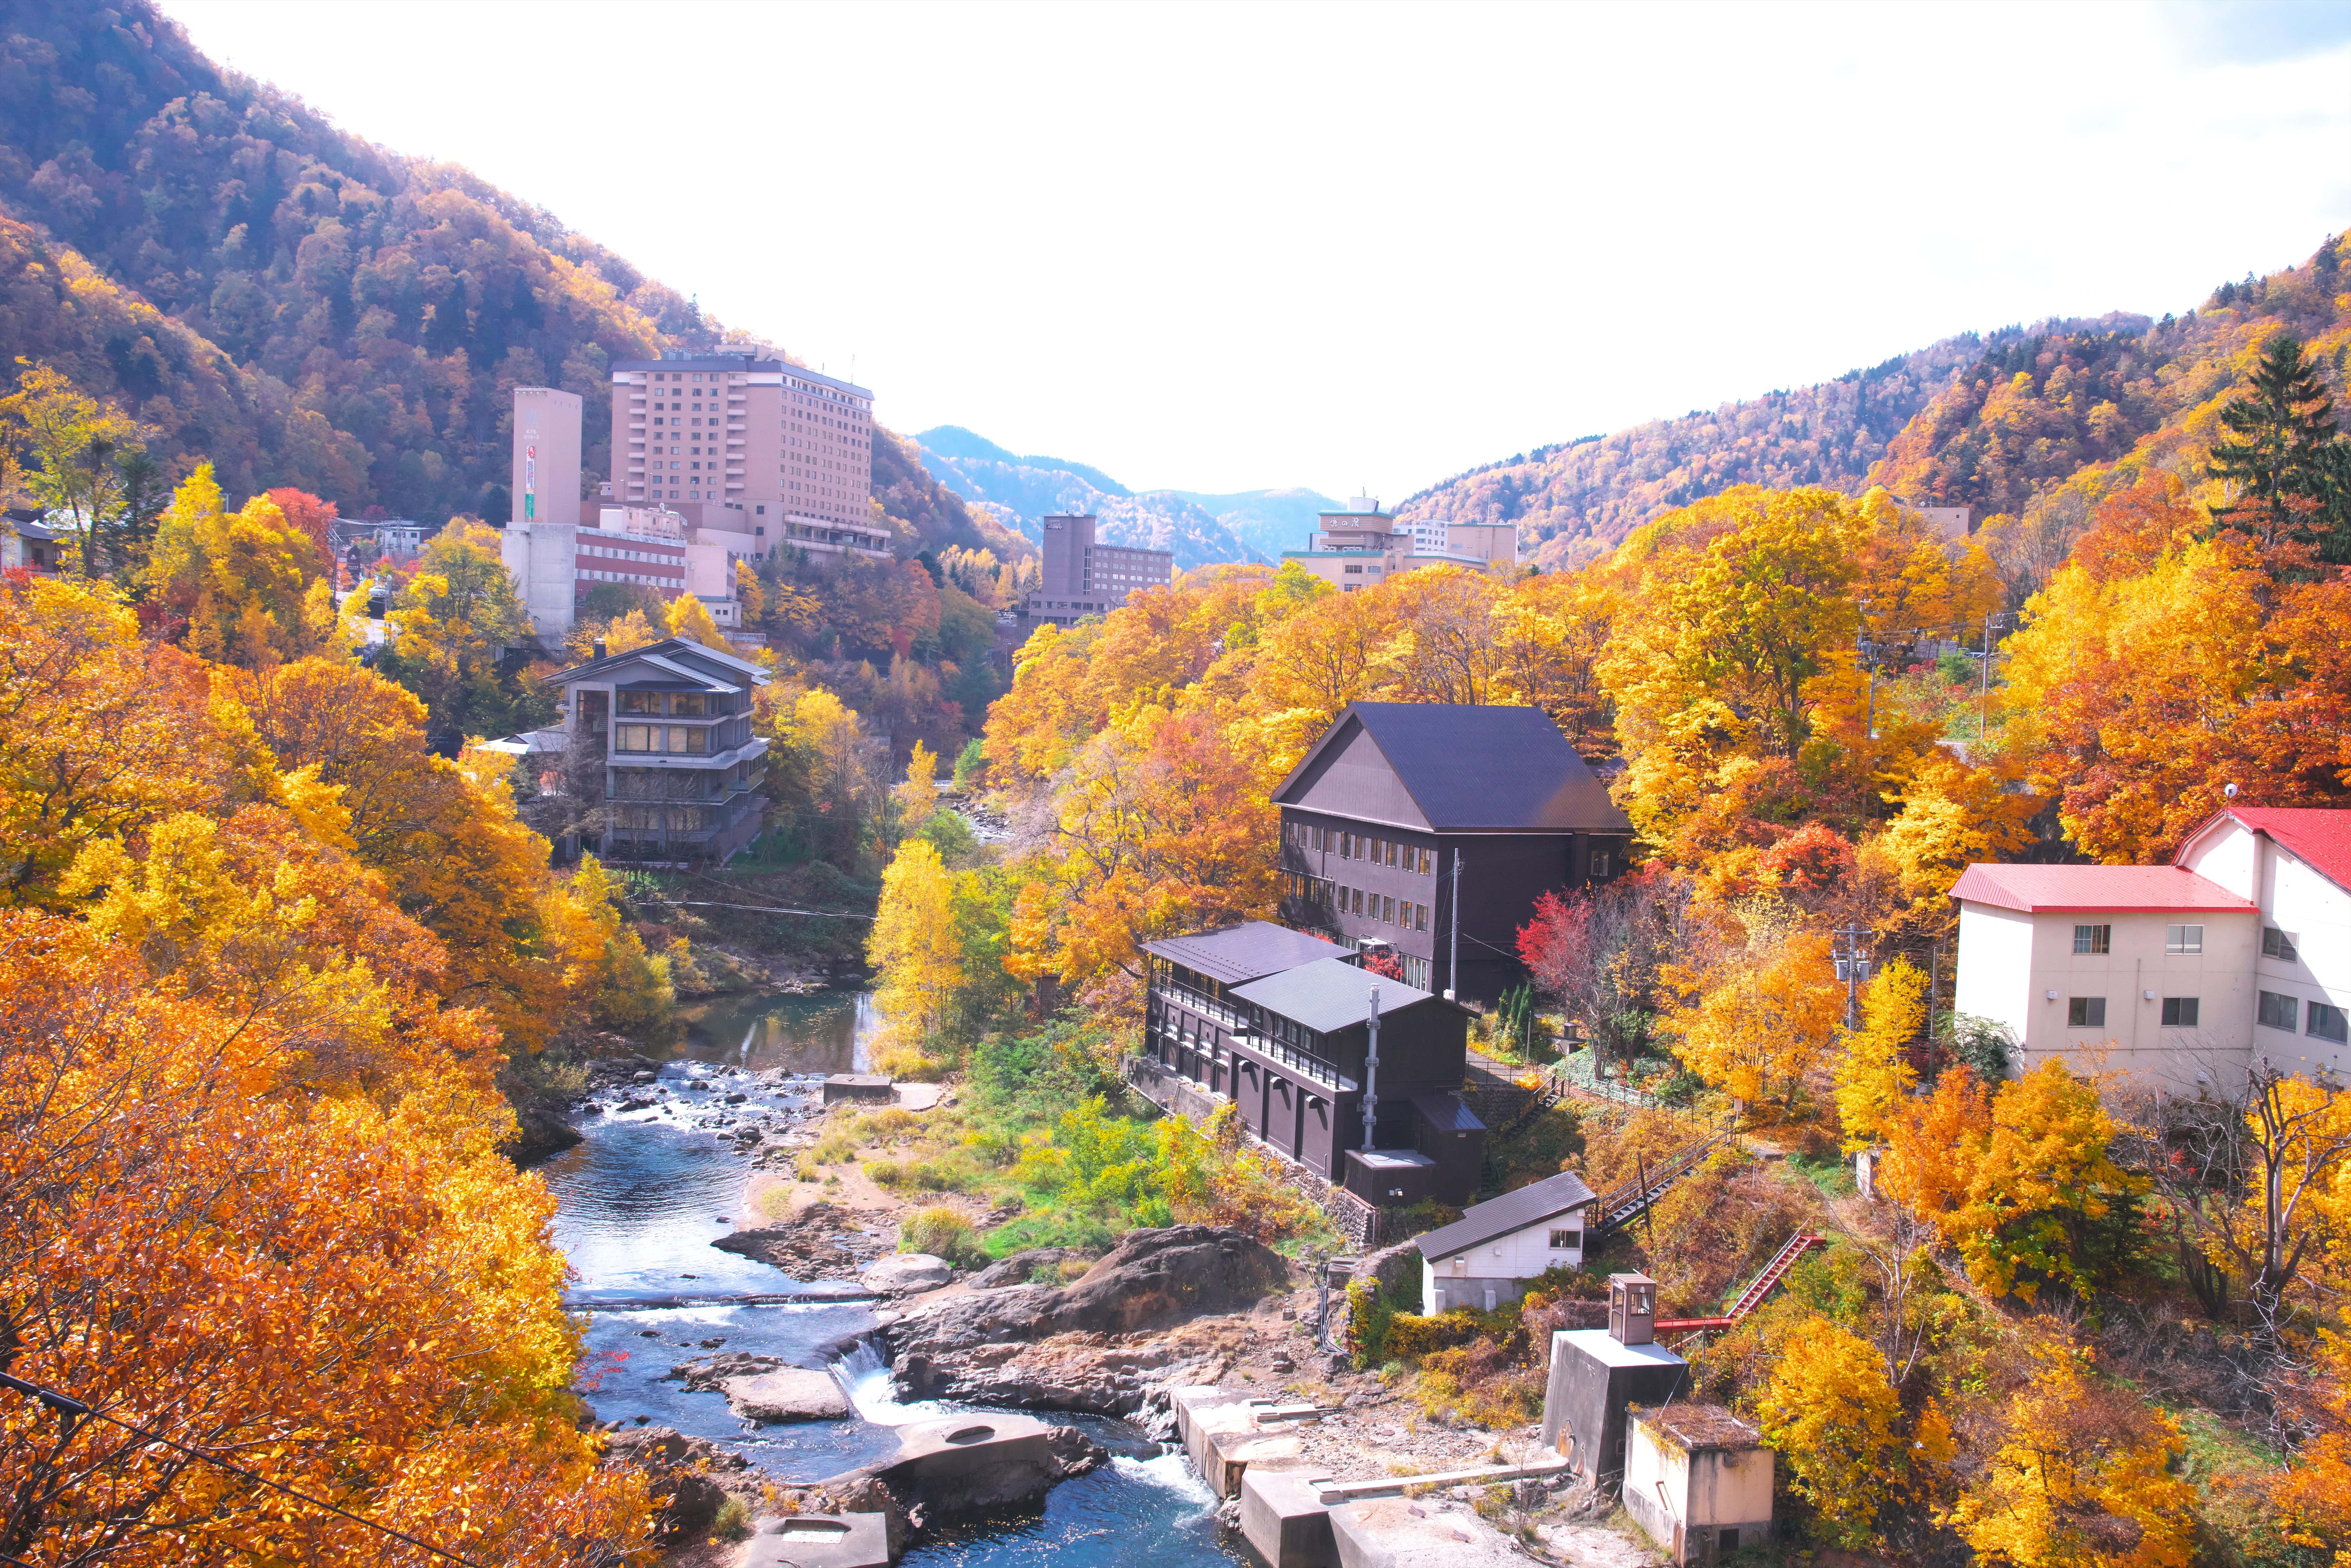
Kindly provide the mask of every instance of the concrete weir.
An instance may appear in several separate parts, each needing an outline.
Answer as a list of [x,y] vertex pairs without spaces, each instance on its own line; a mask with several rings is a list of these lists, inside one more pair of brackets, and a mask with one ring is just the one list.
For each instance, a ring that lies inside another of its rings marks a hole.
[[887,1568],[890,1563],[885,1516],[880,1513],[850,1513],[832,1515],[790,1515],[761,1521],[737,1561],[737,1568]]

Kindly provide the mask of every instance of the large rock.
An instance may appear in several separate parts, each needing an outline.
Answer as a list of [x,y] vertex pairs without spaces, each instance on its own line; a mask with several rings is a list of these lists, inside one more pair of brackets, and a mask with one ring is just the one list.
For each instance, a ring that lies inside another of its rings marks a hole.
[[1078,1281],[1061,1289],[1033,1283],[952,1299],[920,1309],[890,1329],[890,1343],[899,1357],[951,1355],[978,1346],[1074,1333],[1128,1334],[1165,1328],[1201,1315],[1244,1310],[1266,1294],[1287,1287],[1288,1264],[1278,1253],[1238,1231],[1198,1225],[1133,1231]]
[[758,1491],[749,1461],[704,1438],[685,1436],[665,1426],[620,1429],[608,1436],[611,1457],[645,1471],[655,1511],[653,1522],[657,1542],[674,1543],[697,1539],[707,1531],[730,1492]]
[[928,1254],[908,1253],[890,1256],[867,1266],[860,1274],[860,1282],[880,1294],[905,1294],[935,1289],[952,1281],[955,1270],[943,1260]]
[[509,1158],[518,1168],[527,1168],[582,1142],[582,1134],[559,1112],[547,1106],[527,1106],[517,1110],[517,1132],[504,1147]]
[[738,1230],[713,1239],[711,1245],[778,1268],[804,1281],[853,1279],[870,1260],[887,1252],[889,1242],[853,1227],[855,1216],[819,1200],[780,1223]]
[[1079,1430],[998,1411],[913,1423],[898,1428],[899,1448],[879,1462],[822,1483],[827,1491],[854,1499],[867,1479],[880,1483],[904,1511],[916,1531],[936,1517],[1021,1505],[1036,1500],[1061,1481],[1088,1472],[1108,1460],[1109,1451]]
[[762,1425],[810,1420],[841,1419],[852,1414],[848,1400],[839,1383],[827,1372],[797,1368],[782,1368],[748,1375],[726,1378],[719,1385],[732,1408],[742,1418]]

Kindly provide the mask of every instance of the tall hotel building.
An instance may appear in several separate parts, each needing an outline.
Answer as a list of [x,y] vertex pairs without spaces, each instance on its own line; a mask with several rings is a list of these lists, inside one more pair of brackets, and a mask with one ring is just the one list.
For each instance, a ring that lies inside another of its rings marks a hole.
[[751,535],[760,555],[785,543],[817,553],[887,555],[892,537],[870,506],[873,430],[871,392],[789,363],[766,345],[727,345],[716,350],[673,352],[657,361],[619,361],[612,367],[613,503],[629,507],[664,506],[696,526]]

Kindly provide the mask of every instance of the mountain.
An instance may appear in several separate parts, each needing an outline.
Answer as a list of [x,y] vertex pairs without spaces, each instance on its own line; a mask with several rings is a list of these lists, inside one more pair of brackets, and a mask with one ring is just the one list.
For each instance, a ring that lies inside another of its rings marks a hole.
[[1218,562],[1272,559],[1283,549],[1299,548],[1314,524],[1314,511],[1334,509],[1339,504],[1308,490],[1286,489],[1218,495],[1167,490],[1135,493],[1093,466],[1050,456],[1017,455],[963,427],[945,424],[917,434],[925,465],[943,484],[1032,540],[1040,538],[1039,520],[1047,515],[1092,513],[1102,520],[1102,538],[1115,544],[1172,550],[1179,570]]
[[[154,430],[154,450],[173,476],[209,456],[233,493],[298,484],[355,514],[370,505],[423,518],[469,511],[504,520],[513,386],[559,385],[585,400],[583,468],[597,478],[609,472],[610,362],[717,340],[720,324],[603,246],[459,167],[405,157],[341,131],[295,96],[216,68],[152,1],[16,0],[0,37],[0,328],[10,352],[53,361],[88,392],[114,401]],[[876,490],[922,546],[1011,544],[909,459],[890,468],[877,444]]]
[[2341,399],[2346,381],[2344,282],[2336,246],[2332,240],[2303,266],[2222,286],[2183,319],[2113,318],[2104,322],[2038,329],[1991,350],[1941,392],[1890,446],[1870,478],[1918,503],[1971,507],[1979,516],[2029,513],[2085,469],[2110,467],[2158,432],[2179,427],[2238,382],[2248,357],[2279,329],[2291,330],[2317,350],[2321,372]]

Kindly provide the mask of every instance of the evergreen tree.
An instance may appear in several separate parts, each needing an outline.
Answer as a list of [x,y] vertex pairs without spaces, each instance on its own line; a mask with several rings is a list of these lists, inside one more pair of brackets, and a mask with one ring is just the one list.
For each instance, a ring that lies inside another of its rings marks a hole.
[[2219,511],[2222,520],[2248,528],[2266,546],[2309,527],[2306,504],[2297,507],[2289,498],[2314,498],[2325,492],[2328,464],[2320,455],[2337,433],[2331,401],[2315,368],[2306,361],[2301,340],[2289,332],[2273,337],[2248,377],[2245,394],[2220,411],[2228,437],[2214,443],[2207,473],[2236,485],[2238,500]]

